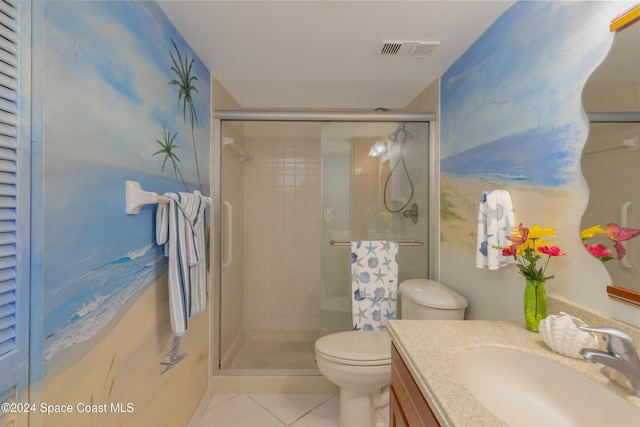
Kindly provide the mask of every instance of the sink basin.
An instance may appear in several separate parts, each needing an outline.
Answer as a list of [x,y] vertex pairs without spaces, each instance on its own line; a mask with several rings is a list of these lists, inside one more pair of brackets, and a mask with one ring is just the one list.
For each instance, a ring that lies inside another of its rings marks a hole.
[[455,371],[457,376],[474,397],[486,408],[503,421],[513,427],[542,426],[627,426],[636,427],[640,426],[640,411],[622,398],[594,381],[564,366],[534,355],[505,349],[474,349],[463,353],[455,360]]

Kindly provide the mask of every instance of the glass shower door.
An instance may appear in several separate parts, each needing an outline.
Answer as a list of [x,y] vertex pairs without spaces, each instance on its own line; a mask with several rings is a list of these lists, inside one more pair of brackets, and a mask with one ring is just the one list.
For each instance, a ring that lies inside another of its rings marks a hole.
[[[218,140],[216,176],[219,183],[215,229],[219,232],[214,296],[216,307],[213,319],[216,370],[228,375],[318,375],[314,360],[314,341],[324,333],[351,329],[350,241],[354,239],[381,240],[419,240],[424,246],[402,246],[399,251],[399,279],[427,277],[428,179],[428,128],[424,122],[401,123],[252,120],[221,120]],[[417,216],[411,208],[416,204]]]
[[416,241],[415,245],[400,245],[399,250],[399,282],[411,278],[428,278],[428,249],[427,240],[429,201],[429,129],[427,123],[354,123],[334,122],[323,124],[321,141],[322,155],[322,226],[321,261],[321,334],[352,329],[351,300],[350,241],[358,240]]

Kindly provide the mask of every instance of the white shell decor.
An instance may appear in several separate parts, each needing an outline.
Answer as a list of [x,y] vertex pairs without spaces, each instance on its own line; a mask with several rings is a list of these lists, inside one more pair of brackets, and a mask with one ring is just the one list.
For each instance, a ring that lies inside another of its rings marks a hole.
[[549,315],[540,322],[539,327],[539,332],[547,346],[558,353],[569,357],[581,359],[582,357],[578,352],[584,348],[599,348],[599,342],[597,336],[590,332],[584,331],[578,328],[579,325],[587,325],[582,320],[560,311],[559,315]]

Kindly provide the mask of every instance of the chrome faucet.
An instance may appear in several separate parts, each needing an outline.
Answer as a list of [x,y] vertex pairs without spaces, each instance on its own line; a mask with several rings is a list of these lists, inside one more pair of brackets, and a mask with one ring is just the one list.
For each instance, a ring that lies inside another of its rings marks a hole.
[[584,348],[579,352],[585,359],[593,363],[600,363],[607,368],[607,376],[614,381],[621,383],[609,369],[615,370],[627,380],[629,384],[622,384],[633,390],[640,397],[640,358],[636,351],[631,337],[623,331],[609,327],[601,327],[579,326],[581,330],[602,334],[603,341],[606,345],[606,351],[602,351],[597,349]]

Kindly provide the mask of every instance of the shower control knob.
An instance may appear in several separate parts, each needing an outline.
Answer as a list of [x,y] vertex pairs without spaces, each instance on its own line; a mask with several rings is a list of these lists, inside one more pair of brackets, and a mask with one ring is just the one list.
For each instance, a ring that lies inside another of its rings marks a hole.
[[405,218],[410,218],[413,224],[417,224],[419,215],[418,212],[418,207],[416,203],[413,203],[410,209],[404,211],[403,214]]

